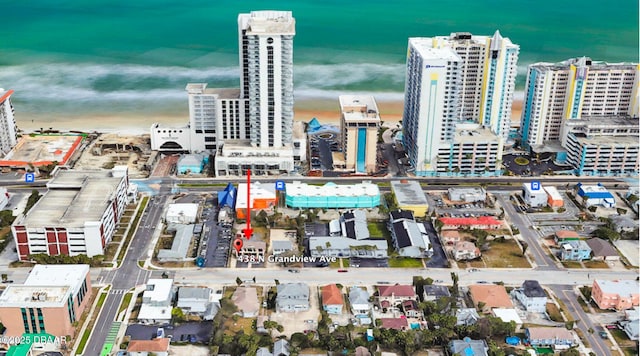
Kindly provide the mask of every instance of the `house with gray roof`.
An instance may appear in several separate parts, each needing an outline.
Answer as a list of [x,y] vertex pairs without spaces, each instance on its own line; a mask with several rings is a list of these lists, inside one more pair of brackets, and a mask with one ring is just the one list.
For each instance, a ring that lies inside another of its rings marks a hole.
[[390,212],[389,228],[394,245],[399,255],[405,257],[418,258],[429,257],[433,255],[433,249],[430,242],[429,237],[423,224],[416,222],[412,211],[406,210],[399,210]]
[[424,285],[423,288],[424,301],[433,301],[442,298],[446,297],[450,297],[451,295],[447,286],[441,285],[435,285]]
[[286,252],[293,251],[294,247],[292,242],[289,240],[272,240],[271,242],[271,246],[273,255],[278,255]]
[[351,311],[358,321],[360,325],[366,325],[371,324],[372,321],[369,314],[371,310],[371,304],[369,301],[370,296],[366,288],[354,286],[349,289],[349,303],[351,307]]
[[467,326],[476,324],[480,317],[476,309],[474,308],[460,308],[456,310],[456,318],[457,320],[456,325],[465,325]]
[[586,240],[586,244],[591,248],[592,252],[592,260],[607,261],[620,260],[620,256],[615,248],[609,241],[599,238],[593,238]]
[[527,311],[532,312],[544,313],[546,310],[547,296],[544,290],[540,285],[538,281],[532,280],[525,280],[520,288],[516,288],[512,290],[511,295],[522,304]]
[[308,285],[301,283],[286,283],[277,285],[276,307],[278,311],[285,312],[308,311],[310,307],[309,302],[309,294],[310,294]]
[[454,355],[475,356],[488,356],[488,352],[489,348],[485,340],[473,340],[467,337],[462,340],[453,340],[449,342],[448,347],[450,354]]
[[180,287],[178,290],[177,307],[181,309],[184,314],[196,315],[201,317],[205,320],[212,320],[219,309],[219,303],[211,301],[212,290],[208,288],[194,287]]
[[157,256],[158,260],[162,262],[173,261],[185,261],[193,235],[194,228],[194,224],[169,224],[166,231],[174,233],[174,237],[171,249],[159,249]]

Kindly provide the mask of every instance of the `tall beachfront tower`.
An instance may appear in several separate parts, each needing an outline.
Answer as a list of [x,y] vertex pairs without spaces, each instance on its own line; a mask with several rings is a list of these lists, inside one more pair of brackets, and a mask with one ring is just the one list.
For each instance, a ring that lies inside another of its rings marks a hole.
[[14,115],[14,109],[11,100],[11,95],[15,92],[11,90],[6,91],[0,88],[0,157],[5,155],[17,144],[17,130]]
[[415,168],[418,175],[423,171],[435,171],[438,148],[449,143],[453,137],[453,133],[460,114],[459,94],[461,85],[461,69],[462,61],[452,48],[434,48],[432,38],[410,38],[408,47],[407,68],[407,75],[405,87],[405,103],[403,119],[403,134],[404,144],[411,165]]
[[341,115],[342,151],[344,155],[346,169],[360,173],[374,173],[376,168],[378,130],[380,126],[380,120],[379,111],[375,100],[373,96],[361,95],[339,95]]
[[638,63],[615,63],[595,62],[587,57],[569,59],[559,63],[537,63],[529,66],[526,87],[525,99],[522,114],[520,133],[525,147],[539,146],[551,141],[561,140],[566,120],[597,117],[610,117],[621,116],[638,117],[639,107],[639,90],[640,72]]
[[244,104],[247,111],[249,134],[252,146],[263,148],[278,148],[291,146],[292,140],[293,114],[293,38],[295,34],[295,21],[290,11],[254,11],[249,14],[240,14],[238,18],[240,65],[241,69],[240,88],[240,96],[248,101]]
[[511,113],[515,84],[519,46],[511,42],[509,38],[503,38],[498,30],[491,36],[477,36],[465,32],[453,33],[448,36],[437,36],[432,39],[434,48],[452,48],[461,59],[461,78],[460,97],[461,107],[459,121],[476,122],[507,140],[511,122]]

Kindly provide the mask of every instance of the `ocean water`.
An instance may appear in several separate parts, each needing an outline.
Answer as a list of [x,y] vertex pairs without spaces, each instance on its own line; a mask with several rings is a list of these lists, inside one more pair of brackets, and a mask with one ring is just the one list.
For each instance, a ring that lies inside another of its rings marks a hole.
[[270,1],[202,0],[179,1],[171,0],[49,0],[3,1],[3,23],[0,29],[0,87],[15,89],[14,105],[19,116],[40,115],[116,114],[127,113],[150,115],[169,112],[186,114],[187,106],[184,88],[188,82],[208,82],[211,87],[238,86],[237,14],[254,10],[292,10],[297,23],[294,50],[295,99],[329,98],[338,100],[336,95],[353,92],[370,92],[380,98],[401,99],[404,85],[407,37],[446,35],[460,30],[490,36],[496,29],[520,46],[518,87],[524,84],[527,64],[539,61],[557,61],[582,55],[611,62],[638,61],[638,2],[632,0],[584,1],[576,2],[549,0],[469,0],[447,1],[407,0],[392,5],[386,0],[349,1],[323,0]]

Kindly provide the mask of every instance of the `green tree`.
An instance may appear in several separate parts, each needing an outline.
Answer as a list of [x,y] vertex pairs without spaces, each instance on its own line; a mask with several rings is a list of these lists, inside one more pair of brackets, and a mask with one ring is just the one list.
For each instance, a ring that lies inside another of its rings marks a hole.
[[173,322],[176,323],[181,323],[185,321],[186,321],[186,317],[181,309],[177,307],[173,307],[171,313]]
[[23,212],[24,215],[28,214],[27,213],[40,198],[41,197],[38,191],[36,190],[32,190],[32,192],[27,201],[27,203]]

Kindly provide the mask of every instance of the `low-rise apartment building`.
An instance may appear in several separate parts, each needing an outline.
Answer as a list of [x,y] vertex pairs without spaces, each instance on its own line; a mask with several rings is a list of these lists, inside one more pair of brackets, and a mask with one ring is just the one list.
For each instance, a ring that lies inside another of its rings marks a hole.
[[614,281],[596,279],[593,283],[591,296],[594,302],[602,309],[624,310],[640,305],[640,286],[638,281],[630,280],[612,280]]

